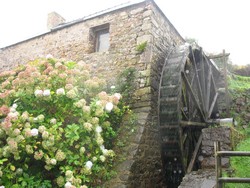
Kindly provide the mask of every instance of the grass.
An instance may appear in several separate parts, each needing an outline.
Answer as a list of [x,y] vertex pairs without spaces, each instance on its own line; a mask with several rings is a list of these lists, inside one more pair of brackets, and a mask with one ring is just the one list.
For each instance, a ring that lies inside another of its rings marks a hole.
[[[246,77],[237,75],[232,75],[229,80],[229,88],[231,92],[233,98],[236,99],[239,97],[245,97],[249,98],[248,94],[250,87],[250,77]],[[250,178],[250,157],[231,157],[230,160],[232,170],[233,168],[233,174],[230,176],[234,177],[245,178]],[[250,151],[250,123],[245,120],[244,117],[244,112],[239,113],[233,112],[233,113],[236,119],[239,118],[241,123],[242,122],[246,122],[243,124],[248,124],[248,128],[244,130],[244,129],[240,128],[238,131],[242,133],[242,129],[243,130],[244,138],[236,147],[235,151]],[[224,187],[227,188],[250,188],[250,183],[226,183]],[[247,104],[245,104],[249,107],[244,110],[246,110],[250,107],[250,103],[248,101]]]
[[237,75],[232,75],[229,80],[229,86],[230,90],[243,91],[248,90],[246,89],[250,89],[250,77],[241,76]]
[[[231,163],[231,168],[234,170],[233,177],[246,178],[250,178],[250,157],[231,157],[230,161]],[[250,135],[250,130],[248,130],[248,137],[239,144],[236,149],[238,151],[250,151],[250,138],[249,133]],[[236,183],[238,184],[232,183],[228,183],[224,185],[227,188],[250,188],[250,183]]]

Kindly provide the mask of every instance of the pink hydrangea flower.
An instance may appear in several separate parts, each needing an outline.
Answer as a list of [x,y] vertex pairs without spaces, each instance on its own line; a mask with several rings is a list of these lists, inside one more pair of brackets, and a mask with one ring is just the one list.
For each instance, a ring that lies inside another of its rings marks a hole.
[[5,115],[7,115],[10,111],[11,110],[7,107],[9,106],[4,105],[0,107],[0,114]]

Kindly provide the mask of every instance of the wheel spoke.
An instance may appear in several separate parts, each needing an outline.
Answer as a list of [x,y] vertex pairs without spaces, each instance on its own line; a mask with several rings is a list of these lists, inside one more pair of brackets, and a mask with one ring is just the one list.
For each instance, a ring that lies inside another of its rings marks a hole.
[[[211,65],[207,66],[209,67],[208,74],[208,78],[207,83],[208,81],[207,86],[207,91],[210,91],[211,85],[212,74]],[[206,101],[206,110],[208,113],[209,109],[210,96],[210,92],[207,92]],[[208,117],[210,117],[209,114]]]
[[198,84],[198,95],[200,102],[201,108],[202,106],[204,110],[204,102],[203,97],[204,95],[202,91],[201,86],[200,80],[197,67],[197,64],[194,53],[190,45],[189,50],[192,56],[194,62],[193,63],[195,72],[196,80]]
[[190,93],[193,100],[193,101],[197,107],[199,111],[201,114],[203,121],[205,121],[205,117],[202,110],[201,109],[199,102],[196,98],[194,92],[191,87],[186,75],[184,74],[186,73],[182,72],[182,77],[185,83],[185,86],[186,84],[188,91],[189,89],[189,93]]

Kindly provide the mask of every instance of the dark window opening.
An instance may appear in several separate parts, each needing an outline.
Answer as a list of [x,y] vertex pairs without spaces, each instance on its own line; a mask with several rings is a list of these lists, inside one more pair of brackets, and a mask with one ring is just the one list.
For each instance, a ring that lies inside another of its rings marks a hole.
[[99,26],[92,28],[91,27],[90,33],[90,37],[93,48],[92,48],[94,52],[101,52],[108,51],[110,46],[110,39],[109,28],[109,24],[105,24],[100,26]]
[[109,29],[107,28],[108,29],[101,30],[96,32],[96,44],[95,49],[96,47],[95,51],[97,52],[101,52],[106,51],[108,50],[110,45],[109,42]]

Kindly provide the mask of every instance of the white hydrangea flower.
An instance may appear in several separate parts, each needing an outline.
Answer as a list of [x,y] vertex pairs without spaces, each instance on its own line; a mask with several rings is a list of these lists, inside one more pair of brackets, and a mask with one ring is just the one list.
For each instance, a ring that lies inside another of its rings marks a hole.
[[[104,142],[103,138],[99,135],[97,135],[96,141],[98,145],[102,145]],[[99,133],[98,132],[98,134],[99,134]]]
[[97,102],[96,100],[96,105],[98,106],[102,106],[100,105],[102,104],[100,100],[98,100]]
[[54,57],[50,54],[47,54],[46,57],[46,59],[49,59]]
[[41,90],[35,90],[35,92],[34,93],[36,97],[40,97],[43,96],[43,91]]
[[114,106],[113,103],[109,102],[108,102],[105,107],[105,109],[107,112],[111,112]]
[[83,124],[84,128],[88,131],[91,131],[92,130],[92,126],[94,126],[90,123],[87,122]]
[[11,106],[15,109],[16,109],[18,105],[15,103]]
[[15,119],[19,116],[19,113],[15,111],[16,112],[10,112],[8,113],[8,117]]
[[71,178],[73,176],[73,172],[71,170],[67,170],[65,173],[65,175],[67,178]]
[[91,161],[87,161],[85,165],[85,166],[88,170],[92,168],[93,164]]
[[109,155],[108,154],[108,150],[107,149],[103,149],[102,151],[105,156]]
[[50,160],[50,164],[55,165],[56,165],[57,162],[56,159],[55,160],[54,158]]
[[102,155],[101,154],[100,159],[103,163],[106,159],[106,157]]
[[33,136],[37,136],[38,134],[38,129],[34,128],[32,129],[31,130],[31,135]]
[[83,186],[80,186],[80,188],[89,188],[85,185],[81,185]]
[[10,112],[14,112],[12,113],[16,112],[16,108],[12,107],[10,107]]
[[97,133],[101,133],[102,131],[102,127],[101,126],[97,126],[95,130]]
[[46,130],[46,127],[42,125],[43,126],[39,126],[38,129],[39,132],[42,133]]
[[104,144],[103,146],[102,144],[100,147],[101,150],[104,150],[105,148]]
[[92,158],[93,162],[97,161],[97,157],[93,156],[95,157]]
[[71,188],[72,186],[73,185],[69,182],[66,182],[64,187],[67,188]]
[[43,96],[48,97],[46,96],[50,96],[50,91],[51,90],[47,89],[43,91]]
[[45,115],[41,114],[37,116],[37,120],[41,122],[43,122],[45,117],[43,116]]
[[122,96],[121,95],[120,93],[115,93],[114,96],[119,100],[120,100]]
[[78,94],[77,95],[77,90],[78,89],[74,88],[70,90],[66,93],[66,95],[67,97],[72,99],[76,98]]
[[63,63],[58,62],[55,64],[55,68],[57,68],[63,65],[61,64]]
[[57,122],[58,121],[54,118],[53,117],[50,121],[51,124],[55,125]]
[[56,90],[56,94],[59,95],[65,95],[65,91],[64,88],[60,88]]
[[85,147],[81,147],[80,150],[81,155],[82,154],[86,151]]

